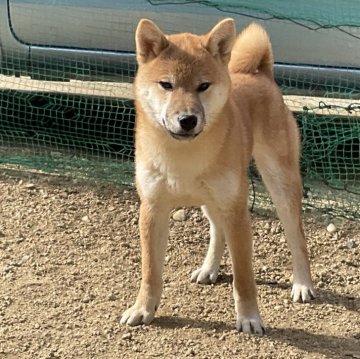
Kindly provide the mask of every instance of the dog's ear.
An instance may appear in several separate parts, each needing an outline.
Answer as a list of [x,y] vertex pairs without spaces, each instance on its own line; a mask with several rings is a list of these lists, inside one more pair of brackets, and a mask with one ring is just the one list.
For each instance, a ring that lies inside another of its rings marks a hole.
[[165,49],[169,44],[168,40],[155,23],[147,19],[141,19],[138,25],[135,36],[136,44],[136,49],[137,61],[141,64],[149,61],[159,55],[161,51]]
[[223,62],[227,64],[229,62],[232,48],[235,41],[236,35],[236,30],[234,20],[230,18],[226,18],[218,23],[206,36],[206,47],[209,52],[215,57],[219,57]]

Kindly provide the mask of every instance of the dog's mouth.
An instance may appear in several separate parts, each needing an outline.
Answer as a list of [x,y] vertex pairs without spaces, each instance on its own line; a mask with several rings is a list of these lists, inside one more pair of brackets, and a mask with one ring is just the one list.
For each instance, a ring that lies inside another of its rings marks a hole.
[[167,127],[165,122],[163,118],[162,123],[163,121],[163,126],[167,131],[173,138],[181,141],[182,140],[191,140],[198,136],[201,132],[202,131],[196,132],[198,133],[191,132],[185,133],[187,132],[181,132],[177,133],[172,131]]
[[200,134],[198,133],[194,134],[182,133],[175,133],[169,130],[168,131],[172,137],[178,140],[190,140],[198,136]]

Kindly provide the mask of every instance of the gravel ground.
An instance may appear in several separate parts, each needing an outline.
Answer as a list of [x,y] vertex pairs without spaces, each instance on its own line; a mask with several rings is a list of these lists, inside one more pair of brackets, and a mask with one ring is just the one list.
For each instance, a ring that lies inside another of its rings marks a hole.
[[[231,268],[228,252],[225,256],[218,283],[214,285],[199,285],[190,283],[190,274],[200,264],[208,242],[208,225],[198,209],[185,209],[185,220],[170,220],[170,241],[166,259],[164,295],[156,319],[150,326],[128,327],[119,325],[119,316],[135,299],[140,280],[140,259],[138,231],[137,227],[139,202],[133,189],[112,186],[81,184],[69,179],[52,176],[2,170],[0,174],[1,211],[0,226],[0,359],[103,358],[303,358],[360,358],[360,334],[359,223],[307,212],[304,220],[318,297],[312,304],[293,304],[290,300],[290,260],[282,229],[274,215],[253,215],[255,246],[254,264],[259,295],[260,308],[268,333],[263,337],[243,335],[234,330],[234,309],[231,290]],[[326,229],[331,221],[335,226],[330,234]]]

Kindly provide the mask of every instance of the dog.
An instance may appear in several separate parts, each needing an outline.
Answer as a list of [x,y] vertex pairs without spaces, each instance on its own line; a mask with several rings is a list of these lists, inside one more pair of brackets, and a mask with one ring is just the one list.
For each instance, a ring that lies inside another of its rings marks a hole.
[[239,332],[264,334],[264,325],[258,310],[257,293],[252,265],[252,239],[250,217],[248,211],[248,183],[247,170],[252,157],[270,193],[285,231],[292,256],[293,271],[292,300],[306,303],[315,297],[301,217],[302,186],[299,165],[299,134],[295,120],[285,104],[273,77],[273,55],[269,38],[262,26],[252,23],[237,36],[233,19],[227,18],[218,23],[209,33],[201,36],[185,33],[166,36],[151,20],[141,19],[136,30],[136,54],[139,67],[135,81],[136,125],[135,146],[136,184],[141,203],[139,221],[142,258],[142,280],[135,304],[123,313],[120,323],[129,325],[150,324],[159,305],[163,285],[162,274],[167,243],[169,214],[173,208],[185,206],[200,206],[210,223],[210,245],[202,266],[193,272],[191,280],[200,283],[215,283],[220,263],[226,242],[232,259],[233,286],[236,314],[236,328]]

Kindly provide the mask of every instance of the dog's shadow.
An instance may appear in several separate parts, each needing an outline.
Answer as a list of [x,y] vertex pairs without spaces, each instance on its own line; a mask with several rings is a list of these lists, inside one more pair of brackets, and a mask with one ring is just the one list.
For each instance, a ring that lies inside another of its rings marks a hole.
[[225,332],[234,329],[234,326],[230,326],[229,324],[222,321],[207,321],[181,317],[177,316],[168,316],[164,315],[166,316],[156,317],[150,325],[165,329],[169,329],[184,328],[188,327],[201,329],[205,331],[212,331]]
[[268,336],[277,341],[290,345],[306,352],[315,352],[324,355],[329,358],[337,359],[346,357],[347,356],[356,358],[356,355],[360,355],[359,342],[357,339],[348,337],[339,337],[332,335],[319,334],[311,333],[301,329],[287,328],[268,328]]
[[[328,358],[337,359],[347,356],[356,358],[360,355],[359,340],[355,338],[337,337],[338,336],[310,333],[302,329],[286,328],[281,328],[267,327],[265,336],[267,340],[271,339],[297,348],[305,352],[312,352],[324,355]],[[205,332],[216,332],[218,333],[235,331],[234,327],[221,321],[207,321],[189,318],[166,316],[155,318],[152,325],[163,329],[190,328],[198,328]]]
[[[312,352],[324,355],[329,358],[337,359],[346,356],[358,358],[360,355],[360,346],[359,339],[360,331],[356,332],[359,329],[354,328],[353,337],[339,337],[332,335],[310,333],[302,329],[267,327],[266,336],[271,339],[295,347],[306,352]],[[165,329],[172,329],[188,327],[201,329],[206,332],[229,332],[234,330],[234,326],[222,321],[208,321],[189,318],[166,316],[155,318],[153,325]],[[317,296],[312,305],[319,305],[328,304],[342,306],[351,311],[358,312],[360,308],[360,298],[350,295],[344,295],[326,290],[322,289],[317,289]],[[257,286],[267,286],[276,287],[290,292],[290,284],[272,282],[272,281],[257,280]],[[217,284],[232,282],[232,275],[225,274],[221,274],[218,279]]]
[[[324,289],[316,288],[316,297],[312,304],[315,305],[330,304],[332,305],[345,307],[348,310],[358,312],[360,309],[360,298],[353,295],[346,295],[337,293]],[[279,288],[288,291],[290,294],[291,288],[291,284],[281,283],[274,281],[260,279],[256,279],[257,286],[266,286],[275,288]],[[226,283],[231,284],[233,279],[232,275],[221,273],[219,276],[215,285],[220,284]]]

